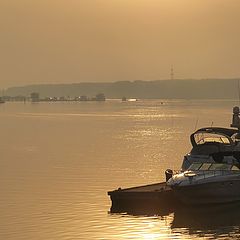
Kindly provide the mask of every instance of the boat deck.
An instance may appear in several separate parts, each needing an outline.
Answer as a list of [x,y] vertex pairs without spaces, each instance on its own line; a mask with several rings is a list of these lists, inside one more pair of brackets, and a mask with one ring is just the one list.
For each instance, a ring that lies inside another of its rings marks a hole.
[[127,192],[149,192],[156,191],[171,190],[166,184],[166,182],[160,182],[162,183],[158,183],[146,185],[134,187],[122,189],[120,188],[117,190],[112,191],[108,192],[109,195],[114,192],[118,191]]
[[166,182],[162,182],[158,183],[146,185],[122,189],[120,188],[113,191],[109,191],[108,194],[111,198],[112,202],[111,212],[131,212],[135,210],[160,210],[164,210],[171,208],[175,201],[172,189],[166,185]]

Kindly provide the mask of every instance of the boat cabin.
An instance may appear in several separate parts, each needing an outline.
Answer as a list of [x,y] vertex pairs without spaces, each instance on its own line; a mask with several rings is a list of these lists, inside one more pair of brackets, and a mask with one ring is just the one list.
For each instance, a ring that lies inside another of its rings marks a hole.
[[186,170],[193,162],[199,162],[201,163],[206,162],[227,163],[240,164],[240,138],[239,129],[229,128],[207,127],[209,128],[203,128],[199,129],[190,136],[190,140],[192,145],[192,149],[189,154],[187,154],[184,158],[182,166],[182,170]]

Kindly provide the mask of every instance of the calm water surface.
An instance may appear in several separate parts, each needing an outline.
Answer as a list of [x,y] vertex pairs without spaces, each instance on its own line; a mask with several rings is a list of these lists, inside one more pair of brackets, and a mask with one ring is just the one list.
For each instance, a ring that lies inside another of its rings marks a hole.
[[103,103],[90,102],[84,103],[7,103],[0,105],[1,133],[0,156],[0,239],[11,240],[31,239],[42,240],[93,239],[189,239],[197,238],[204,239],[224,239],[232,237],[240,237],[240,206],[224,207],[210,211],[199,211],[195,209],[184,209],[163,215],[146,216],[142,215],[114,214],[109,213],[111,205],[107,192],[114,189],[158,182],[164,180],[164,172],[166,168],[179,169],[184,154],[190,150],[189,134],[197,128],[211,125],[216,126],[229,126],[231,119],[231,108],[237,102],[229,101],[161,101],[143,101],[122,103],[116,100]]

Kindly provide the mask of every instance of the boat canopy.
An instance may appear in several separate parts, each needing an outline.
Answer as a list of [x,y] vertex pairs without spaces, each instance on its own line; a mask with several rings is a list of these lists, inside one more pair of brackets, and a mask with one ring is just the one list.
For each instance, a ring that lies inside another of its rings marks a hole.
[[190,136],[191,143],[193,147],[195,147],[202,144],[209,143],[218,143],[232,145],[234,144],[234,136],[235,136],[239,133],[238,129],[229,128],[209,127],[207,128],[203,128],[199,129]]

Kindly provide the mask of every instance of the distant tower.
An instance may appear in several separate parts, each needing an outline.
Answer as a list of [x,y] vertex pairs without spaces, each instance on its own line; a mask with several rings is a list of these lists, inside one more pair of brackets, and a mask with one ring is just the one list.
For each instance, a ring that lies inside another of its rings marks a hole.
[[173,66],[171,66],[170,79],[173,80],[174,80],[174,71]]

